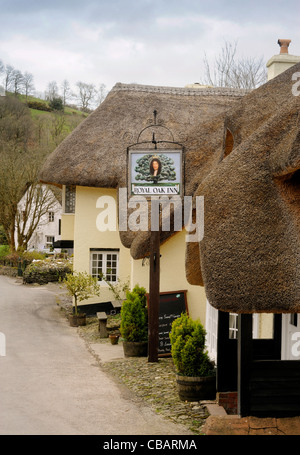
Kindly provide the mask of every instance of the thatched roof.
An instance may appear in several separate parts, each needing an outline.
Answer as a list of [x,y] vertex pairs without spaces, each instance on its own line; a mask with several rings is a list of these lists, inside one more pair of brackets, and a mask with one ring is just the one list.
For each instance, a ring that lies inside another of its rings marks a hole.
[[[154,132],[156,141],[171,141],[181,144],[184,148],[185,170],[185,194],[192,195],[198,185],[199,181],[221,158],[222,152],[224,118],[226,111],[245,95],[246,91],[226,88],[182,88],[149,86],[118,83],[110,92],[104,102],[65,139],[50,156],[44,165],[40,177],[41,181],[95,187],[122,188],[127,186],[127,147],[137,143],[143,143],[143,147],[154,148],[151,142]],[[125,231],[120,233],[121,240],[126,247],[131,248],[131,254],[136,260],[149,254],[150,233]],[[172,231],[162,233],[162,241],[172,235]],[[165,144],[157,144],[158,149],[163,148]],[[158,112],[154,120],[154,111]]]
[[[192,284],[204,285],[210,303],[218,309],[234,312],[300,312],[300,145],[299,118],[300,96],[292,96],[292,74],[300,70],[299,64],[248,94],[237,90],[206,88],[200,89],[159,87],[117,84],[100,107],[78,126],[47,160],[41,174],[41,180],[53,183],[100,187],[121,188],[127,186],[127,147],[138,142],[148,141],[150,149],[153,131],[157,140],[171,140],[183,145],[185,153],[185,195],[203,195],[205,204],[205,222],[204,239],[199,243],[187,243],[186,272],[188,281]],[[132,258],[141,258],[149,253],[150,233],[125,231],[120,233],[123,244],[131,250]],[[171,235],[173,231],[160,234],[162,242]],[[153,111],[157,111],[157,119],[153,120]]]
[[204,195],[205,205],[205,233],[199,249],[197,245],[189,244],[187,254],[187,275],[190,282],[194,284],[204,283],[207,296],[211,304],[217,308],[226,311],[248,313],[255,312],[288,313],[300,311],[300,116],[300,96],[292,95],[293,74],[300,71],[300,63],[244,97],[226,116],[225,124],[234,137],[228,136],[234,144],[231,153],[220,162],[216,164],[206,178],[199,180],[199,186],[194,195]]
[[224,111],[237,101],[246,92],[242,90],[206,88],[201,89],[146,86],[133,84],[122,84],[118,83],[110,92],[103,103],[68,136],[56,149],[50,156],[44,165],[40,177],[42,181],[63,184],[74,184],[83,186],[116,188],[126,186],[127,147],[137,142],[152,140],[152,128],[146,130],[140,135],[143,129],[153,123],[153,110],[157,111],[157,126],[155,130],[156,138],[170,140],[181,143],[187,148],[187,183],[189,187],[197,169],[203,161],[203,155],[197,152],[201,146],[206,156],[210,154],[201,138],[208,140],[205,124],[219,114],[224,115]]

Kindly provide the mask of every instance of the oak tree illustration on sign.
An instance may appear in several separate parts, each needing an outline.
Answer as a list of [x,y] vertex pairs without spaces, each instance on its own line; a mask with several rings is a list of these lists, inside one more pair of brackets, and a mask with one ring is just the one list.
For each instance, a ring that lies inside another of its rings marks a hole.
[[136,173],[135,180],[139,180],[156,183],[164,180],[171,181],[176,180],[176,173],[174,165],[174,161],[169,157],[164,154],[154,155],[150,154],[146,154],[137,160],[135,170]]

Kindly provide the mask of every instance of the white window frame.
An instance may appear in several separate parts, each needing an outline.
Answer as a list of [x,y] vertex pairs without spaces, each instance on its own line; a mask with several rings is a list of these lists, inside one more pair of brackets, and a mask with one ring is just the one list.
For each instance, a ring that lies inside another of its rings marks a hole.
[[[118,282],[119,274],[119,250],[115,249],[108,250],[102,249],[104,250],[91,249],[90,254],[90,274],[94,277],[98,277],[98,283],[102,284],[106,284],[104,280],[98,276],[101,272],[107,279],[107,280],[113,284]],[[110,270],[113,270],[113,273],[110,273]],[[112,265],[112,261],[114,262]]]
[[55,237],[53,236],[46,235],[46,249],[48,246],[48,248],[53,246],[53,242],[55,241]]
[[205,326],[207,335],[206,336],[206,347],[208,351],[210,358],[216,362],[217,360],[217,341],[218,319],[218,310],[211,306],[207,299],[206,308],[206,322]]
[[54,222],[54,219],[55,215],[53,211],[49,211],[48,214],[48,221],[50,222]]

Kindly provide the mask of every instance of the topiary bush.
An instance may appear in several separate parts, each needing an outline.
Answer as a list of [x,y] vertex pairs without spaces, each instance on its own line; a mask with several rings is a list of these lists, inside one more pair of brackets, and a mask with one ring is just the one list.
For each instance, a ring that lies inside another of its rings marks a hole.
[[171,354],[178,374],[194,377],[214,375],[214,365],[208,355],[205,345],[205,341],[206,333],[204,328],[200,322],[193,320],[184,312],[180,317],[173,321],[170,334],[171,348]]
[[136,285],[131,292],[127,290],[126,299],[123,303],[121,309],[121,320],[120,329],[121,335],[124,339],[126,341],[134,342],[147,341],[148,337],[148,319],[146,303],[146,289],[137,285]]

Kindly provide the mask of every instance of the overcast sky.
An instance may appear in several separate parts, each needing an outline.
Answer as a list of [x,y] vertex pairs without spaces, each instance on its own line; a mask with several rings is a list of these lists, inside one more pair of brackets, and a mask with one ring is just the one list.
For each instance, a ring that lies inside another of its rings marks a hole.
[[93,83],[98,87],[102,82],[109,90],[118,82],[182,87],[187,84],[200,81],[204,74],[203,62],[205,53],[212,63],[226,41],[237,42],[238,54],[247,57],[263,57],[266,61],[275,54],[279,53],[278,38],[287,38],[292,40],[289,50],[290,54],[300,55],[300,0],[254,0],[250,1],[238,0],[70,0],[0,0],[0,60],[24,72],[33,73],[36,90],[45,91],[48,83],[54,80],[60,85],[65,78],[73,85],[78,81]]

